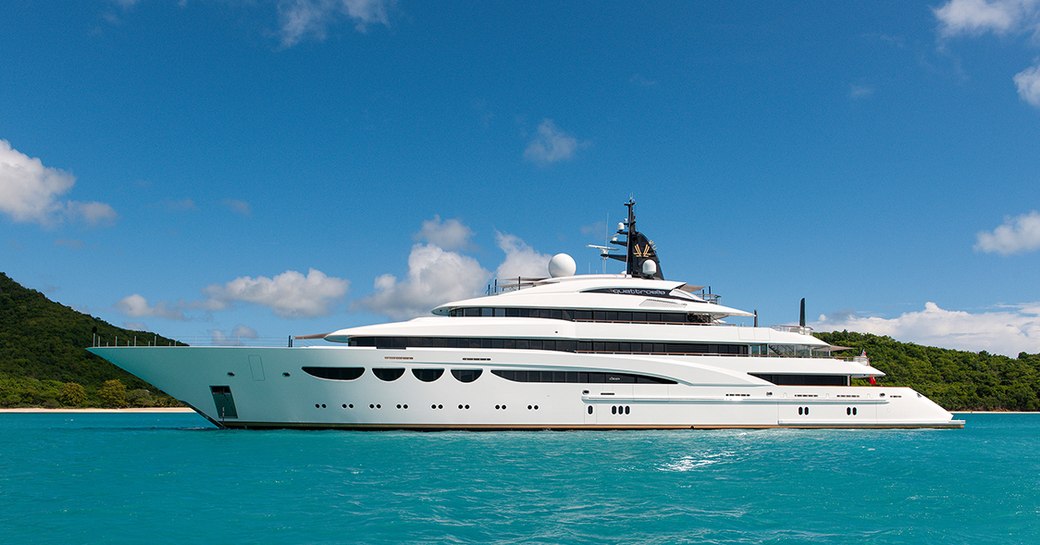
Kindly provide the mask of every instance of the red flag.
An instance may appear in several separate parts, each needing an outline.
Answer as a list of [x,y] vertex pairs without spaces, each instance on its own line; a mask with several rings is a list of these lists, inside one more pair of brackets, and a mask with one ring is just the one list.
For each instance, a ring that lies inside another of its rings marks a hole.
[[874,376],[869,376],[868,379],[870,384],[872,385],[876,385],[877,383],[877,382]]

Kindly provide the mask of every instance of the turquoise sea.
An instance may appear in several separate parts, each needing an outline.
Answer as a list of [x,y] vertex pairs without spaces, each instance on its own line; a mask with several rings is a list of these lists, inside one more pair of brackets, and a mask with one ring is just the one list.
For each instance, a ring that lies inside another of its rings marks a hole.
[[439,432],[219,431],[194,414],[0,414],[0,539],[5,543],[893,543],[981,544],[1040,543],[1040,415],[968,414],[965,430],[803,430],[588,432]]

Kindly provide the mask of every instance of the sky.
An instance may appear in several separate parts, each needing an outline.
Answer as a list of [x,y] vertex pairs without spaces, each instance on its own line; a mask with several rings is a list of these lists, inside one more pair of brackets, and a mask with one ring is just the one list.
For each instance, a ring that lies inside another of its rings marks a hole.
[[759,312],[762,325],[795,323],[802,296],[815,329],[870,332],[934,346],[1007,354],[1040,353],[1040,0],[984,0],[844,2],[422,2],[411,0],[99,0],[75,2],[6,2],[0,22],[0,271],[57,301],[115,324],[202,344],[283,343],[290,337],[421,315],[441,303],[482,293],[495,276],[544,276],[548,257],[562,251],[574,256],[580,273],[601,273],[605,267],[589,243],[601,244],[625,214],[624,201],[635,198],[639,228],[656,243],[664,277],[710,287],[725,305]]

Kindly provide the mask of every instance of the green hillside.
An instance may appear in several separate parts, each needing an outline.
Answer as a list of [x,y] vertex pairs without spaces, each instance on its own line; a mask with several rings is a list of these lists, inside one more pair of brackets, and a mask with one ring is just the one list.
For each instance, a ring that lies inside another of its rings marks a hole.
[[175,341],[148,332],[123,329],[50,300],[40,292],[23,287],[5,274],[0,272],[0,407],[77,407],[160,406],[178,405],[176,401],[144,382],[84,350],[91,345],[94,332],[110,342],[118,336],[121,342],[136,337],[139,344],[171,344]]
[[989,410],[1034,411],[1040,410],[1040,354],[1021,353],[1015,358],[983,352],[978,353],[930,347],[896,341],[889,337],[843,331],[815,334],[819,338],[833,345],[853,347],[856,355],[865,349],[873,366],[886,373],[878,384],[894,386],[910,386],[949,410]]

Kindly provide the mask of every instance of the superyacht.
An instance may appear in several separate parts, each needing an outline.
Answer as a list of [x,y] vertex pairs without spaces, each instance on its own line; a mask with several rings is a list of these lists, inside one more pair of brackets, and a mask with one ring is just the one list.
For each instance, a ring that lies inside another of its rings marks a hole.
[[[610,246],[599,247],[605,257],[625,262],[625,273],[576,275],[574,259],[562,253],[551,258],[545,278],[515,278],[490,286],[487,295],[439,305],[425,318],[344,329],[321,335],[327,345],[294,347],[94,346],[88,350],[176,397],[220,428],[458,429],[485,430],[530,429],[853,428],[961,428],[965,423],[911,388],[872,385],[885,374],[872,366],[866,357],[838,358],[833,353],[842,350],[813,337],[804,320],[804,303],[799,325],[759,327],[756,314],[721,305],[719,297],[699,287],[664,278],[654,243],[636,228],[634,202],[629,200],[627,214]],[[754,319],[752,326],[729,323],[733,318]]]

